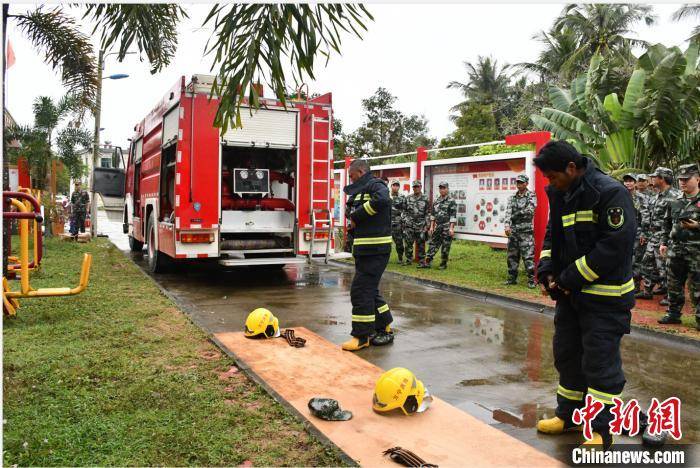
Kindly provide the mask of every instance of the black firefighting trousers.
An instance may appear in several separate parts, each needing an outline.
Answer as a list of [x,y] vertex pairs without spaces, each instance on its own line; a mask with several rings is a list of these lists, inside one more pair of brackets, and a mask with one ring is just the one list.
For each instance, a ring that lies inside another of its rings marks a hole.
[[584,406],[586,393],[590,395],[596,400],[606,405],[592,422],[592,427],[595,432],[604,433],[609,431],[609,424],[613,417],[610,411],[613,404],[612,397],[619,397],[626,382],[622,368],[620,345],[622,336],[630,332],[631,313],[629,309],[592,298],[587,298],[585,293],[575,293],[557,301],[555,310],[553,348],[554,362],[559,375],[556,415],[562,419],[570,421],[574,410]]
[[377,331],[383,331],[393,320],[389,307],[379,292],[379,283],[389,260],[389,254],[379,254],[375,255],[358,255],[354,257],[355,263],[355,273],[351,287],[352,319],[352,330],[351,335],[357,337],[364,337],[372,335]]

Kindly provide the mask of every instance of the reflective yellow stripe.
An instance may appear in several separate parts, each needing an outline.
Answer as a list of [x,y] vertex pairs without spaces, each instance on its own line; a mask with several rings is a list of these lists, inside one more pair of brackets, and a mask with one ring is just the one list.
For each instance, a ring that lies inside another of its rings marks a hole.
[[551,250],[549,249],[545,250],[542,250],[540,254],[540,259],[544,258],[551,257]]
[[595,399],[606,404],[613,404],[613,398],[618,398],[622,395],[618,394],[611,394],[607,393],[588,387],[588,393]]
[[364,208],[369,215],[375,215],[376,213],[376,212],[371,206],[370,201],[368,201],[363,204],[363,206]]
[[591,210],[583,210],[585,211],[580,211],[576,212],[576,222],[597,222],[597,215]]
[[353,313],[352,317],[352,321],[355,322],[360,322],[364,323],[373,322],[375,321],[375,318],[373,314],[371,315],[354,315]]
[[389,244],[393,241],[391,236],[386,237],[379,237],[357,238],[353,240],[353,245],[368,245],[385,244]]
[[571,390],[567,389],[560,385],[559,385],[556,393],[570,400],[578,401],[582,401],[584,396],[583,392]]
[[371,200],[371,195],[369,194],[364,194],[362,198],[362,200]]
[[384,304],[384,305],[378,308],[377,307],[377,312],[380,313],[381,313],[385,312],[389,310],[389,308],[388,304]]
[[593,282],[600,277],[587,265],[586,260],[584,256],[576,260],[575,264],[580,274],[588,281]]
[[563,227],[568,227],[573,225],[578,222],[597,222],[597,214],[590,210],[584,210],[562,216],[562,221]]
[[632,278],[629,281],[621,285],[592,284],[582,287],[581,292],[589,294],[613,297],[619,297],[634,290],[634,282]]

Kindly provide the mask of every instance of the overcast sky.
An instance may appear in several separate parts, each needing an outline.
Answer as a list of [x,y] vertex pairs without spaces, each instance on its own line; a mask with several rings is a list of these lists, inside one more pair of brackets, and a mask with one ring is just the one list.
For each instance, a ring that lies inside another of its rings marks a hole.
[[[537,32],[550,26],[564,4],[444,4],[438,5],[406,4],[373,4],[368,7],[375,17],[362,41],[349,36],[344,39],[342,56],[334,56],[325,69],[321,60],[316,73],[319,80],[309,83],[310,92],[333,92],[335,116],[343,121],[345,132],[352,130],[362,123],[361,100],[369,96],[381,85],[398,97],[398,108],[405,113],[423,113],[429,122],[431,136],[442,138],[455,128],[448,119],[449,108],[460,100],[458,91],[445,89],[450,80],[465,81],[463,61],[475,61],[478,55],[491,55],[500,62],[516,63],[535,60],[541,45],[530,38]],[[104,80],[102,108],[102,141],[109,140],[124,147],[131,136],[134,124],[145,116],[179,76],[209,72],[211,62],[202,52],[212,29],[200,27],[210,7],[201,5],[184,5],[191,17],[180,25],[178,51],[171,65],[161,73],[150,75],[148,64],[129,55],[124,63],[116,63],[115,56],[107,57],[105,74],[126,73],[131,76],[125,80]],[[16,64],[7,71],[7,106],[20,124],[32,124],[32,102],[38,95],[47,95],[58,99],[64,92],[57,74],[52,72],[10,19],[8,35],[16,56]],[[690,21],[675,23],[669,19],[679,4],[653,5],[660,21],[654,27],[638,26],[635,36],[651,42],[684,47],[693,25]],[[31,7],[15,4],[10,6],[10,15]]]

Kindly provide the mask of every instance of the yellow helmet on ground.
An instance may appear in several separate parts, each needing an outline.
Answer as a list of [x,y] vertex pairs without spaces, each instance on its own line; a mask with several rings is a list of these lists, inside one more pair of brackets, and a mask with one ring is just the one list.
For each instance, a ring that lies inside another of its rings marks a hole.
[[280,336],[279,323],[277,318],[268,310],[264,308],[257,308],[250,313],[247,318],[245,324],[245,336],[250,338],[261,337],[270,338]]
[[373,397],[373,409],[378,412],[387,412],[399,408],[407,415],[418,412],[422,412],[426,410],[432,401],[432,398],[421,381],[417,379],[413,373],[409,370],[404,368],[394,368],[381,375],[375,386],[375,391]]

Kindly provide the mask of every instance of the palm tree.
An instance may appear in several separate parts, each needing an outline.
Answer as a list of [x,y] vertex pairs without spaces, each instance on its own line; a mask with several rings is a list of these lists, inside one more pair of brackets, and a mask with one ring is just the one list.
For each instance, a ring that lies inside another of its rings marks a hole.
[[314,80],[315,58],[320,55],[326,57],[326,63],[332,53],[339,53],[343,35],[349,33],[361,39],[361,32],[366,30],[365,22],[374,18],[362,4],[256,4],[236,4],[214,5],[203,24],[213,24],[214,30],[204,53],[214,55],[212,70],[216,70],[216,78],[211,92],[221,97],[214,123],[225,130],[231,123],[240,127],[240,104],[245,97],[254,106],[258,106],[260,97],[252,83],[264,80],[280,101],[286,103],[287,75],[286,70],[291,70],[291,79],[298,84],[307,76]]
[[654,24],[656,20],[652,7],[648,5],[632,4],[607,4],[570,4],[566,6],[554,24],[554,29],[558,31],[571,30],[578,38],[578,44],[576,49],[564,63],[561,69],[570,74],[577,74],[585,71],[592,56],[597,53],[604,57],[615,57],[623,62],[629,63],[636,61],[631,53],[632,46],[647,46],[645,41],[629,37],[633,26],[640,21],[644,21],[648,25]]
[[468,80],[464,82],[452,81],[447,85],[447,89],[458,89],[462,94],[465,100],[454,106],[451,110],[456,113],[463,106],[470,102],[474,102],[478,104],[490,105],[495,104],[505,98],[511,78],[511,74],[507,73],[511,65],[505,64],[499,68],[498,61],[490,57],[478,56],[477,63],[464,62]]
[[542,31],[533,36],[533,38],[544,45],[544,49],[540,53],[535,62],[525,62],[515,65],[522,70],[535,73],[540,77],[540,82],[554,84],[562,84],[568,81],[570,77],[564,70],[564,66],[571,56],[575,53],[578,48],[578,37],[576,33],[569,28],[564,28],[560,29],[552,29],[548,32]]
[[[680,21],[685,18],[692,17],[700,19],[700,4],[686,4],[681,7],[673,14],[672,19],[676,21]],[[689,41],[700,42],[700,25],[696,25],[693,30],[691,37],[690,36]]]

